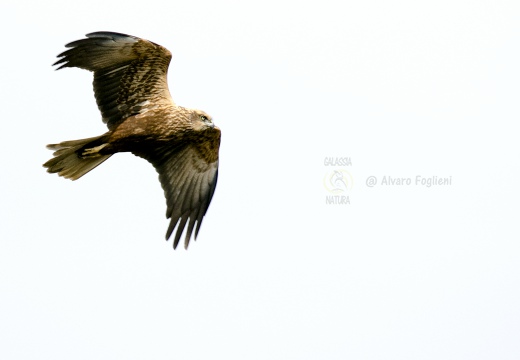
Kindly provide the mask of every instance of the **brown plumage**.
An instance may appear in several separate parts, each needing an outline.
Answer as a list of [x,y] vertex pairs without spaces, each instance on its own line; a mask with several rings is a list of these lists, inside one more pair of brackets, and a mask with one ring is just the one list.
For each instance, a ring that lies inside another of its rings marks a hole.
[[104,122],[110,131],[97,137],[63,142],[46,146],[54,151],[54,157],[43,165],[48,171],[72,180],[76,180],[118,152],[130,152],[149,161],[156,169],[167,200],[167,218],[171,219],[166,235],[167,241],[177,226],[173,247],[176,248],[186,227],[184,247],[187,248],[194,229],[196,238],[203,218],[208,208],[216,187],[218,171],[218,156],[220,141],[220,129],[213,124],[211,117],[202,111],[177,106],[171,98],[167,83],[167,72],[172,54],[165,48],[149,41],[132,36],[110,32],[97,32],[86,35],[85,39],[78,40],[65,45],[70,49],[58,55],[60,59],[53,65],[60,65],[59,69],[67,67],[77,67],[94,72],[93,86],[96,100]]

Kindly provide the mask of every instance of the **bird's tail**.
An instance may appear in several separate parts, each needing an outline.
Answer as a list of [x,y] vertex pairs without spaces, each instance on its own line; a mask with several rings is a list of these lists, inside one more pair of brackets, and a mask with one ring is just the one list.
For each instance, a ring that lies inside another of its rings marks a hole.
[[109,158],[113,154],[103,155],[98,152],[108,144],[104,144],[102,140],[103,135],[96,137],[77,140],[65,141],[58,144],[53,144],[47,145],[47,149],[54,150],[54,157],[49,160],[43,165],[49,173],[58,173],[58,175],[72,180],[76,180],[84,175],[96,167]]

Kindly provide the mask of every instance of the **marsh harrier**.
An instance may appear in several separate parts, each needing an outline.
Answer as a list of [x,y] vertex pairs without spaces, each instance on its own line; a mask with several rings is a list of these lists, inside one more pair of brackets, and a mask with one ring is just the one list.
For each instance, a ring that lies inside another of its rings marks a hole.
[[110,32],[87,33],[86,38],[66,44],[68,50],[58,55],[57,68],[75,67],[92,71],[94,76],[93,87],[96,100],[104,122],[108,127],[108,132],[96,137],[47,145],[49,149],[54,150],[54,157],[44,164],[48,172],[73,180],[78,179],[118,152],[130,152],[150,162],[156,168],[166,198],[167,208],[166,216],[171,220],[166,235],[167,241],[176,227],[177,229],[173,243],[175,249],[186,227],[184,245],[186,249],[194,230],[195,239],[214,193],[217,182],[221,131],[214,124],[211,117],[203,111],[182,107],[175,104],[169,92],[167,82],[167,72],[172,54],[165,48],[152,42],[132,36]]

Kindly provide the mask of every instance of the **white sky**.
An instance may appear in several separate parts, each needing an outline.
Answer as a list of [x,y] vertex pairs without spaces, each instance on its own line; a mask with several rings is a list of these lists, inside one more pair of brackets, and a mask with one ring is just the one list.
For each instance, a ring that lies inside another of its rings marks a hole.
[[[518,137],[520,82],[520,8],[516,1],[185,1],[38,1],[0,0],[2,116],[0,198],[0,359],[520,359],[520,249],[519,212],[520,147]],[[41,165],[52,155],[45,144],[93,136],[105,132],[92,92],[90,73],[73,68],[55,72],[51,66],[66,43],[103,29],[136,35],[164,45],[174,53],[169,75],[171,93],[178,104],[207,111],[222,130],[221,160],[218,187],[196,242],[173,252],[171,241],[166,242],[165,198],[152,165],[129,154],[118,154],[75,183],[46,173]],[[351,204],[325,204],[329,192],[324,184],[333,170],[341,170],[349,181],[345,195]],[[451,185],[415,186],[416,176],[453,178]],[[350,158],[353,166],[325,167],[326,158]],[[384,178],[411,178],[411,185],[381,185]],[[377,186],[366,187],[368,176],[378,177]]]

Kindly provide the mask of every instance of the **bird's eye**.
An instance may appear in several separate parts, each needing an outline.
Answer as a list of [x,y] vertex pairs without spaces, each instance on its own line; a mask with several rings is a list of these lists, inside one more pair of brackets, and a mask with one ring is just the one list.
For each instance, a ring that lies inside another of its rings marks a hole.
[[204,122],[208,122],[209,121],[208,117],[204,115],[200,115],[200,119]]

